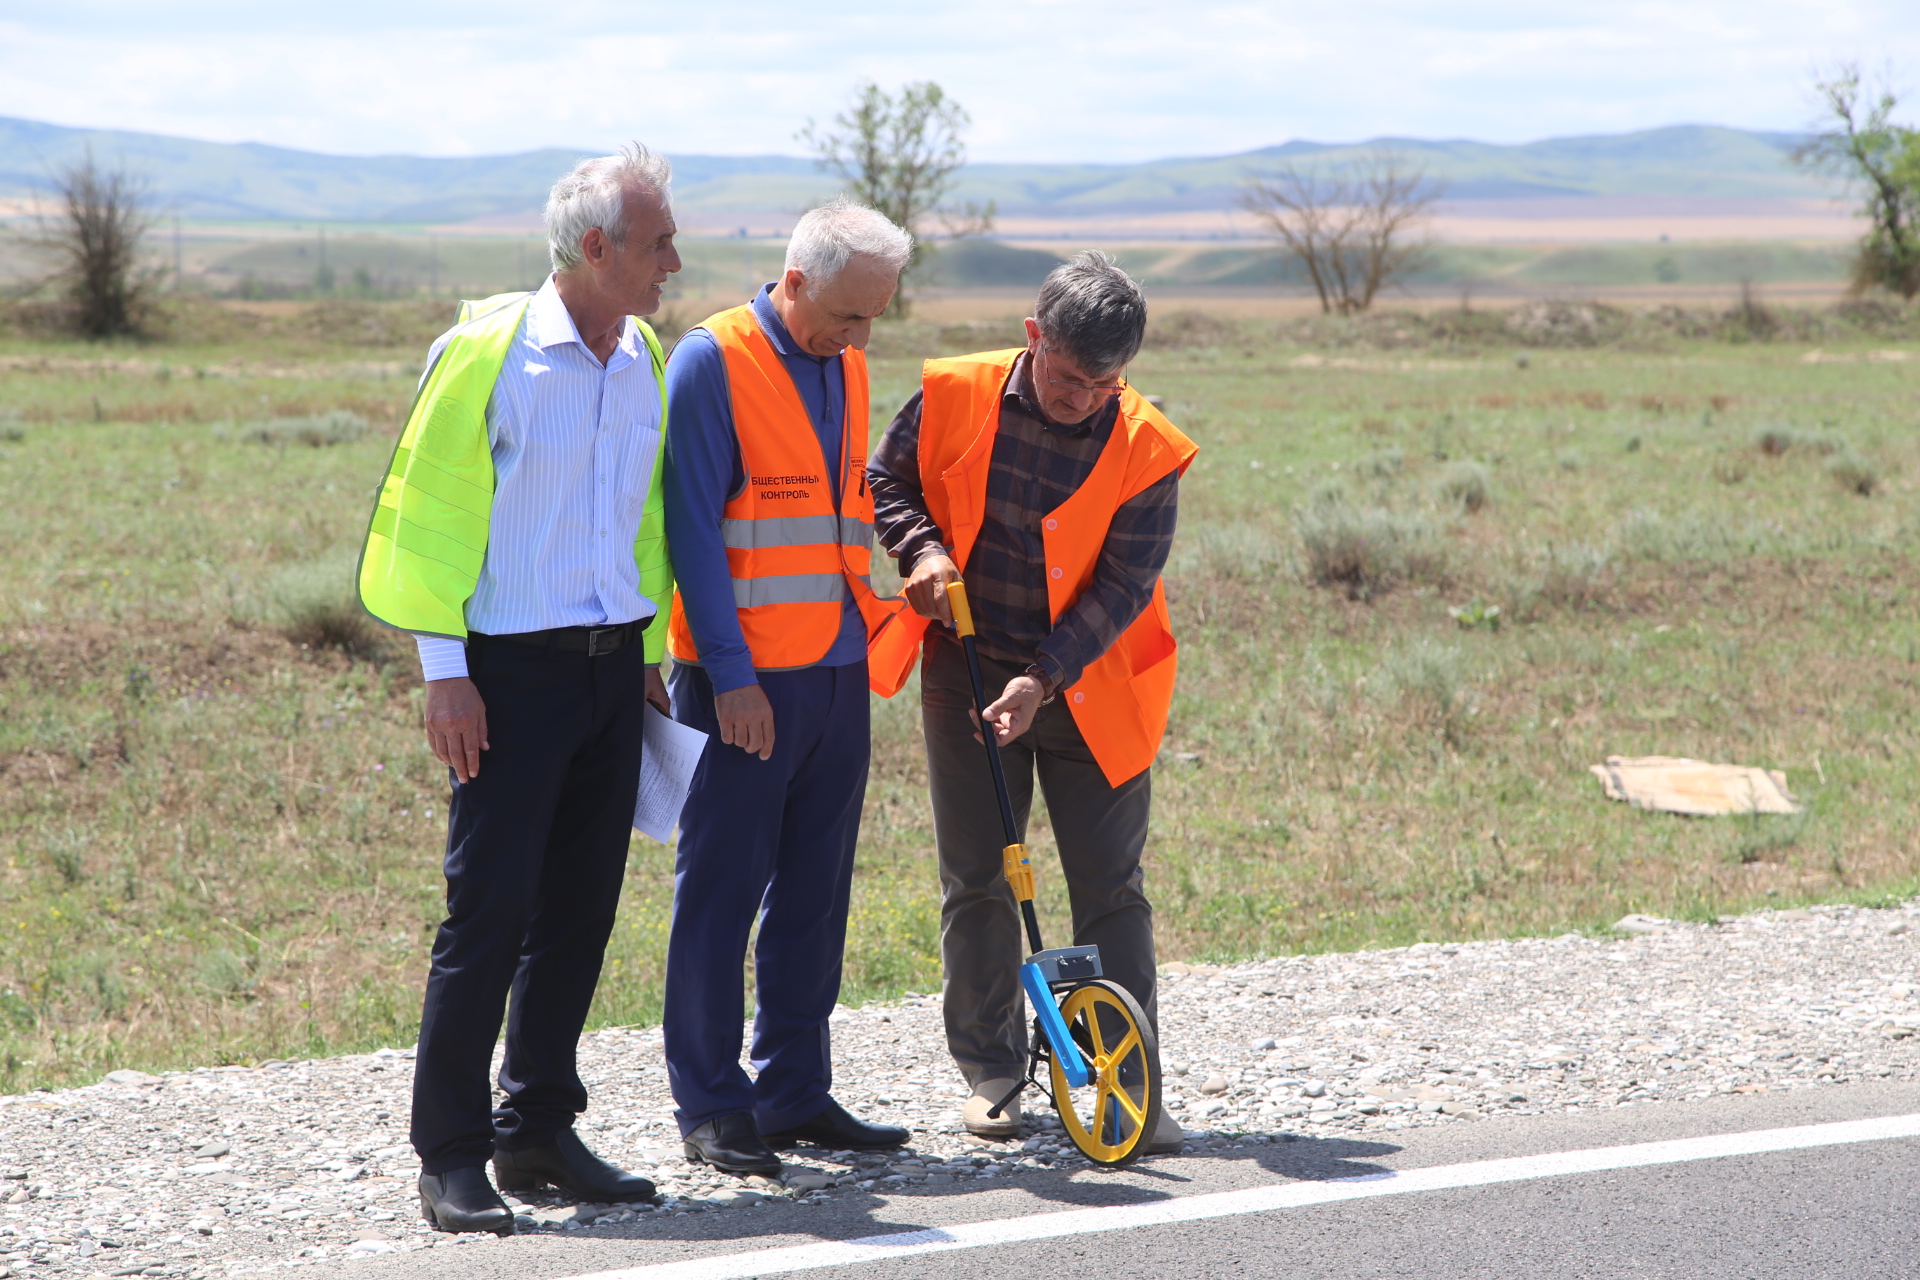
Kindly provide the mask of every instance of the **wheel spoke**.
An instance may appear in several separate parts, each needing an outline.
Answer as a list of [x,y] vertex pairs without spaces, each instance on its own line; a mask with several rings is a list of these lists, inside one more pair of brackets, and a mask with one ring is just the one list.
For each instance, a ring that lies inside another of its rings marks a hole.
[[1093,1140],[1101,1145],[1105,1145],[1104,1133],[1107,1103],[1107,1090],[1103,1087],[1096,1092],[1093,1118],[1089,1133]]
[[1110,1094],[1138,1126],[1144,1124],[1144,1111],[1123,1088],[1102,1084],[1102,1099]]
[[1117,1069],[1119,1064],[1126,1059],[1130,1051],[1140,1046],[1140,1037],[1137,1028],[1129,1028],[1128,1034],[1112,1052],[1110,1059]]
[[1105,1055],[1106,1051],[1099,1018],[1099,1002],[1089,1001],[1086,1011],[1086,1019],[1096,1056]]

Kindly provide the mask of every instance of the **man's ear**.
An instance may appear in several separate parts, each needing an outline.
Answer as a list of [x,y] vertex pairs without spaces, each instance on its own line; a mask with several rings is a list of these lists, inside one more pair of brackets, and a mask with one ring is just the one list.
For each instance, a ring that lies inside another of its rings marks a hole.
[[1037,321],[1029,316],[1024,322],[1029,348],[1036,346],[1041,340],[1041,335],[1037,325]]
[[580,243],[580,251],[583,261],[594,267],[602,263],[610,246],[603,230],[597,227],[590,227],[583,233]]

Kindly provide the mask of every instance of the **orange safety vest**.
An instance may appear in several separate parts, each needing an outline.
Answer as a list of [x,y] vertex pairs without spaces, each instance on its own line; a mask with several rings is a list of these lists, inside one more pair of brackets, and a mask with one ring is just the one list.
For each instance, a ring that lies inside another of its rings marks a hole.
[[[984,520],[986,488],[1005,385],[1020,349],[926,361],[917,459],[926,505],[962,573]],[[1122,392],[1113,433],[1088,477],[1068,500],[1041,518],[1051,617],[1056,621],[1092,581],[1114,512],[1124,503],[1174,471],[1185,472],[1198,447],[1130,387]],[[1157,581],[1150,605],[1062,696],[1110,785],[1118,786],[1147,768],[1157,754],[1169,714],[1178,660],[1163,588]],[[884,697],[897,692],[911,673],[928,620],[909,612],[869,643],[870,683]]]
[[[850,347],[841,354],[846,397],[840,493],[835,495],[817,432],[783,362],[762,330],[749,304],[711,316],[702,325],[716,340],[725,360],[736,436],[747,481],[722,510],[722,530],[740,624],[756,670],[806,668],[825,656],[839,634],[844,596],[849,587],[866,623],[869,643],[896,617],[905,602],[877,598],[870,581],[875,511],[862,460],[870,414],[865,354]],[[669,617],[668,648],[677,660],[699,660],[680,594],[676,589]]]

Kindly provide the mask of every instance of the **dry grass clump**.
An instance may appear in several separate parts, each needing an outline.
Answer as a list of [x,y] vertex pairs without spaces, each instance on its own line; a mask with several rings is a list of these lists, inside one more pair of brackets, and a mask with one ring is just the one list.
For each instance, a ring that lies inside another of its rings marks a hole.
[[1364,474],[1380,480],[1392,480],[1401,474],[1405,465],[1405,452],[1401,449],[1394,446],[1371,453],[1359,465],[1359,470]]
[[1445,580],[1449,559],[1447,544],[1437,523],[1425,514],[1356,504],[1341,494],[1323,493],[1295,516],[1295,529],[1306,552],[1308,573],[1319,584],[1343,589],[1350,598],[1363,601],[1406,581],[1437,583]]
[[1754,445],[1759,452],[1769,457],[1782,457],[1796,449],[1830,457],[1846,448],[1846,443],[1841,437],[1829,431],[1807,431],[1776,423],[1760,427],[1754,434]]
[[1478,513],[1489,504],[1491,497],[1491,472],[1483,463],[1470,460],[1459,460],[1449,464],[1438,479],[1435,489],[1443,500],[1468,513]]
[[402,647],[395,642],[405,638],[374,620],[359,603],[354,582],[354,564],[337,555],[314,561],[296,562],[276,572],[267,592],[265,619],[290,641],[313,650],[340,652],[354,658],[385,662]]
[[1827,474],[1846,491],[1865,497],[1870,496],[1880,487],[1881,481],[1879,471],[1872,461],[1850,448],[1837,453],[1828,460],[1825,469]]
[[1609,548],[1576,541],[1550,544],[1527,559],[1507,583],[1507,594],[1514,604],[1513,614],[1522,621],[1538,621],[1547,609],[1580,610],[1602,606],[1611,600],[1613,554]]
[[1434,732],[1452,746],[1461,746],[1478,709],[1466,682],[1466,656],[1460,648],[1423,638],[1389,649],[1377,670],[1376,686],[1384,696],[1393,699],[1417,727]]

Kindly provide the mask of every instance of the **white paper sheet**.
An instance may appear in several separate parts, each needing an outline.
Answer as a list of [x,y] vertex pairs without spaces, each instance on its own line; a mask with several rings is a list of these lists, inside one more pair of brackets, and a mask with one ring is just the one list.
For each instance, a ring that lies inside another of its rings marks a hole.
[[645,834],[666,844],[670,841],[688,792],[694,772],[707,744],[709,735],[678,723],[649,704],[645,707],[643,759],[633,825]]

